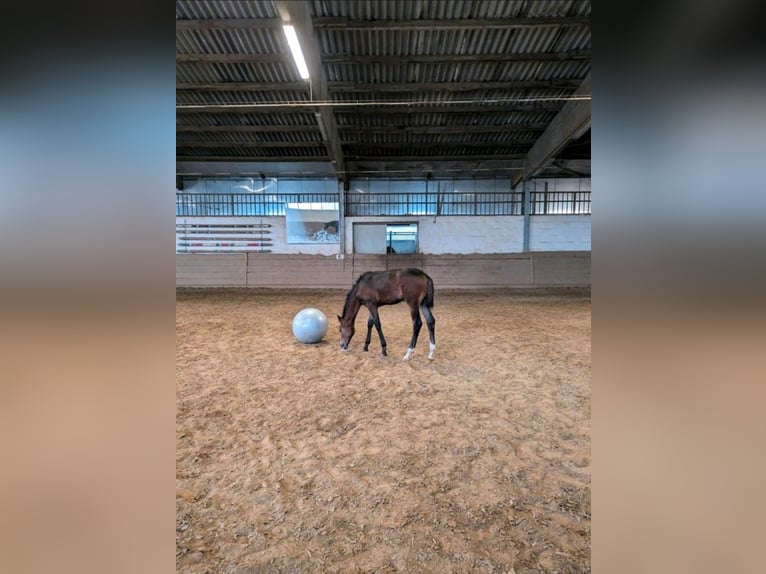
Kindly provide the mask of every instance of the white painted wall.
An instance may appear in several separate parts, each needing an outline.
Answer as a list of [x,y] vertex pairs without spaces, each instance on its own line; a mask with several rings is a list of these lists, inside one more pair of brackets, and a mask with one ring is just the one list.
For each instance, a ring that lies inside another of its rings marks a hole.
[[498,253],[517,253],[523,250],[523,216],[472,216],[468,217],[450,216],[397,217],[346,217],[345,242],[347,253],[352,253],[353,239],[353,223],[405,223],[418,222],[418,252],[426,254],[475,254]]
[[474,216],[468,217],[442,216],[423,218],[419,221],[419,244],[421,252],[429,254],[466,254],[511,253],[521,252],[523,248],[523,216]]
[[[353,223],[405,223],[418,222],[418,252],[426,254],[465,254],[520,253],[523,249],[523,216],[473,216],[469,217],[449,216],[404,217],[346,217],[344,233],[346,253],[353,253]],[[591,215],[554,216],[531,216],[530,221],[530,251],[591,251]],[[278,254],[334,255],[340,252],[340,244],[301,244],[287,243],[286,222],[284,217],[245,218],[250,221],[271,225],[269,239],[273,244],[271,251]]]
[[[468,217],[450,216],[426,217],[362,217],[346,218],[346,253],[352,253],[353,237],[352,232],[353,222],[371,223],[375,222],[400,223],[417,222],[419,252],[426,254],[464,254],[519,253],[523,251],[523,216],[474,216]],[[556,215],[552,216],[531,216],[530,221],[530,251],[591,251],[591,215],[576,215],[566,216]]]
[[530,217],[530,251],[591,251],[591,215],[560,215],[544,216],[540,215]]

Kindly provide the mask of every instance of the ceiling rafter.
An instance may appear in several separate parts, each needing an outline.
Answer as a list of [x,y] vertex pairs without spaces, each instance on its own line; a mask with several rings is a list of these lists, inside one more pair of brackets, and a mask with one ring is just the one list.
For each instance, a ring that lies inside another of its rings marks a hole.
[[577,79],[561,79],[556,80],[506,81],[466,82],[378,82],[372,83],[350,82],[329,82],[328,87],[331,92],[421,92],[425,90],[447,91],[500,90],[525,89],[575,89],[582,81]]
[[476,62],[512,62],[535,61],[554,61],[585,60],[591,58],[591,50],[571,50],[573,51],[553,52],[500,53],[452,54],[434,54],[422,55],[418,54],[386,55],[354,54],[350,53],[340,54],[330,54],[323,56],[323,62],[331,64],[392,64],[396,65],[409,64],[438,63],[445,62],[449,63]]
[[259,125],[255,126],[249,125],[230,125],[220,126],[198,125],[177,125],[176,130],[177,133],[284,133],[307,132],[316,132],[318,128],[315,124],[310,125]]
[[[336,64],[391,64],[398,65],[405,64],[483,62],[561,61],[591,59],[591,50],[574,50],[561,52],[498,53],[456,54],[430,54],[426,55],[414,54],[397,55],[325,54],[321,56],[323,63]],[[238,63],[291,63],[291,56],[287,54],[212,53],[211,53],[177,53],[176,62]]]
[[[304,2],[277,0],[276,6],[284,23],[288,23],[294,26],[304,53],[312,85],[312,96],[324,101],[329,100],[329,92],[327,86],[327,79],[324,71],[320,45],[314,33],[310,5]],[[331,160],[339,176],[344,178],[345,166],[343,150],[341,146],[333,110],[327,106],[319,105],[315,115],[322,135],[325,139]]]
[[307,147],[320,147],[324,148],[325,145],[323,141],[286,141],[256,142],[243,140],[233,141],[192,141],[183,139],[177,142],[177,146],[182,147],[211,148],[239,147],[246,148],[284,148]]
[[[254,155],[241,156],[233,155],[192,155],[181,153],[177,155],[177,162],[252,162],[256,161],[277,162],[287,162],[291,163],[302,162],[328,162],[330,159],[328,155],[314,155],[306,156],[302,155],[272,156],[262,155],[258,156]],[[187,146],[184,148],[178,148],[183,150],[193,146]]]
[[536,27],[587,26],[591,23],[589,17],[571,16],[546,17],[488,18],[423,19],[403,20],[362,20],[343,17],[314,17],[314,28],[321,30],[431,30],[454,29],[500,29]]
[[342,134],[357,133],[427,133],[432,134],[436,133],[447,134],[456,133],[460,134],[471,133],[489,133],[523,131],[543,131],[548,124],[538,122],[534,123],[509,125],[490,125],[484,126],[468,124],[463,125],[441,126],[415,125],[403,126],[367,127],[361,128],[353,126],[349,126],[339,125],[339,129]]
[[[556,117],[552,120],[525,157],[525,170],[514,179],[514,186],[537,175],[566,144],[580,136],[590,127],[591,117],[591,111],[590,100],[577,100],[567,102]],[[581,95],[591,95],[591,76],[590,71],[574,94]]]
[[[437,161],[441,158],[438,156],[398,155],[388,155],[384,156],[376,155],[352,154],[348,154],[347,159],[358,161],[368,160],[407,161]],[[522,160],[526,155],[522,153],[517,154],[463,154],[461,157],[465,159],[469,159],[473,161],[482,160]]]
[[249,92],[292,91],[309,92],[309,86],[307,82],[287,82],[283,83],[273,82],[262,83],[254,82],[220,82],[212,83],[206,82],[196,83],[186,82],[186,83],[176,83],[176,91],[202,91],[219,92],[228,91]]
[[[387,20],[364,20],[326,16],[328,17],[313,17],[313,27],[319,30],[406,30],[479,29],[576,26],[590,26],[590,17],[577,16],[529,17],[503,18],[467,18],[445,19]],[[243,29],[279,29],[283,23],[281,18],[224,18],[222,19],[176,19],[176,30]]]
[[189,104],[177,105],[176,113],[232,113],[237,114],[260,113],[271,114],[277,112],[310,113],[318,109],[333,110],[337,113],[372,114],[383,114],[456,113],[493,112],[558,112],[564,104],[556,102],[533,102],[521,103],[491,102],[471,104],[452,104],[448,101],[440,102],[410,102],[406,105],[395,105],[378,102],[371,102],[367,105],[361,105],[357,102],[329,102],[331,105],[308,102],[261,102],[253,105],[249,104]]

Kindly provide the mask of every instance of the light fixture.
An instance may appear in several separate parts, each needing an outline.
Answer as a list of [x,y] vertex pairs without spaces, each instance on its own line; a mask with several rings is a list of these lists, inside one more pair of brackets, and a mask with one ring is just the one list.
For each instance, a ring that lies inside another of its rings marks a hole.
[[298,39],[297,35],[293,26],[288,24],[283,25],[283,26],[286,37],[301,78],[305,80],[309,78],[309,73]]
[[329,138],[327,136],[324,125],[322,120],[321,113],[317,112],[314,113],[314,114],[317,121],[320,132],[324,141],[329,141]]

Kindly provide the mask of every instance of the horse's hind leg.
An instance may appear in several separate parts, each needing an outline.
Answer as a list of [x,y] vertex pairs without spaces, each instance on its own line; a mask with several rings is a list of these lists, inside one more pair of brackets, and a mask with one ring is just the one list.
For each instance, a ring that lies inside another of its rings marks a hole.
[[371,336],[372,328],[375,322],[371,314],[368,319],[367,326],[367,333],[364,346],[363,351],[367,352],[369,345],[371,341]]
[[417,342],[418,336],[422,326],[422,322],[419,311],[417,305],[411,309],[411,315],[413,323],[413,332],[410,344],[404,357],[403,356],[403,360],[409,360],[415,349]]
[[434,352],[436,347],[435,336],[435,318],[432,313],[431,309],[424,305],[422,305],[421,308],[426,319],[426,323],[429,331],[430,345],[429,353],[428,358],[433,359]]

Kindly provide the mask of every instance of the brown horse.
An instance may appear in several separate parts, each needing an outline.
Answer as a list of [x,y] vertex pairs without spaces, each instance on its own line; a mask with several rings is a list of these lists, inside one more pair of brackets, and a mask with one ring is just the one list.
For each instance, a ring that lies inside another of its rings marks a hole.
[[396,304],[405,301],[410,308],[413,325],[413,331],[411,341],[403,360],[408,360],[414,351],[422,324],[419,311],[423,311],[429,331],[430,343],[429,359],[433,359],[435,347],[435,319],[431,310],[434,303],[434,287],[432,279],[420,269],[410,268],[376,272],[366,272],[360,276],[347,295],[342,314],[338,316],[340,323],[341,347],[345,352],[355,332],[354,322],[362,304],[368,309],[370,314],[367,325],[367,334],[363,350],[367,352],[370,343],[372,327],[376,328],[382,348],[381,354],[386,356],[386,341],[382,332],[378,310],[380,306]]

